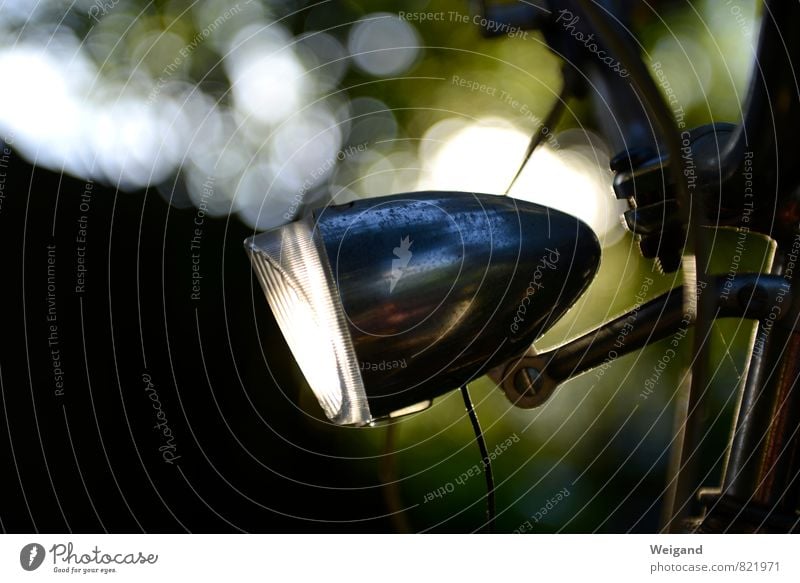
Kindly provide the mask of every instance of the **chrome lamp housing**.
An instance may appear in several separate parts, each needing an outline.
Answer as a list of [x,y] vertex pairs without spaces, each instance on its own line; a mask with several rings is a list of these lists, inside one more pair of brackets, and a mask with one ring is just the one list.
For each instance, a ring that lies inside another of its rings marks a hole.
[[418,192],[364,200],[321,208],[295,222],[246,239],[245,246],[275,318],[301,370],[327,417],[334,423],[358,425],[424,408],[433,398],[474,379],[502,363],[523,353],[572,306],[592,280],[600,261],[600,244],[591,229],[577,218],[543,206],[506,197],[462,192]]

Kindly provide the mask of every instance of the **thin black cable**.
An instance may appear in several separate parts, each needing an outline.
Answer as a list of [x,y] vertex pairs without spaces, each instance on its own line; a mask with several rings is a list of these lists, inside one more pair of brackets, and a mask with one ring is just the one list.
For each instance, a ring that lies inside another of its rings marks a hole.
[[489,533],[493,532],[496,513],[495,496],[495,488],[490,458],[483,433],[472,403],[467,386],[465,385],[461,387],[461,392],[465,406],[474,430],[477,443],[481,454],[487,490],[487,507],[486,511],[487,521],[482,530]]
[[566,78],[562,89],[547,115],[541,126],[531,138],[525,155],[514,176],[504,194],[508,195],[510,191],[518,179],[534,151],[542,143],[546,136],[551,135],[554,127],[558,121],[565,107],[566,101],[570,94],[570,90]]

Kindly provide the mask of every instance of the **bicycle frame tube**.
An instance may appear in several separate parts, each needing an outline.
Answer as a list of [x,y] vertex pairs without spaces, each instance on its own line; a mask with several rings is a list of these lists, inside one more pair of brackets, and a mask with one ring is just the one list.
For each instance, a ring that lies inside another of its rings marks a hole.
[[[782,531],[789,529],[798,506],[798,472],[800,468],[798,449],[798,429],[800,425],[800,396],[796,386],[800,370],[800,333],[797,329],[800,301],[796,298],[787,305],[775,304],[770,316],[760,321],[737,414],[723,477],[721,496],[705,496],[711,504],[700,527],[704,531],[740,530],[745,531],[771,530]],[[800,245],[800,212],[796,196],[800,180],[800,169],[796,162],[798,151],[795,132],[800,125],[797,78],[792,61],[800,55],[800,38],[791,28],[800,16],[799,3],[770,0],[765,3],[757,55],[743,121],[720,158],[720,168],[726,171],[728,178],[744,170],[742,156],[746,152],[755,165],[754,187],[760,196],[755,205],[756,231],[769,235],[778,243],[773,273],[784,276],[787,293],[796,292],[799,280],[794,267]],[[744,214],[744,193],[733,193]],[[678,516],[686,516],[685,512],[673,512]]]
[[[790,305],[780,306],[784,312],[768,334],[769,318],[759,323],[759,339],[751,359],[729,451],[722,494],[731,499],[715,506],[719,508],[759,506],[766,510],[755,515],[768,517],[773,510],[793,517],[800,493],[800,395],[796,385],[800,370],[800,333],[797,329],[800,312],[800,294],[795,293],[800,279],[793,274],[800,250],[800,166],[796,163],[800,150],[796,135],[800,122],[798,80],[792,63],[800,56],[800,36],[791,28],[800,18],[800,3],[768,0],[764,4],[763,18],[753,73],[742,122],[727,141],[718,145],[718,184],[710,186],[707,192],[719,196],[714,206],[737,217],[753,212],[752,230],[770,236],[778,243],[774,274],[785,276],[787,292],[795,298]],[[595,104],[602,120],[609,110],[619,117],[600,125],[608,142],[622,152],[642,147],[658,152],[658,137],[629,83],[610,74],[608,69],[584,63],[596,95]],[[697,354],[703,362],[695,370],[689,416],[683,424],[688,427],[678,464],[678,476],[670,529],[682,529],[686,518],[700,510],[697,497],[701,486],[697,464],[700,448],[698,423],[703,421],[704,394],[708,384],[707,350]],[[757,194],[754,206],[737,179],[749,163],[753,163],[753,191]],[[697,318],[714,318],[714,313],[701,308]],[[790,520],[777,520],[777,530],[785,530]],[[721,530],[727,522],[722,521],[704,529]],[[574,6],[574,2],[566,0],[552,4]]]

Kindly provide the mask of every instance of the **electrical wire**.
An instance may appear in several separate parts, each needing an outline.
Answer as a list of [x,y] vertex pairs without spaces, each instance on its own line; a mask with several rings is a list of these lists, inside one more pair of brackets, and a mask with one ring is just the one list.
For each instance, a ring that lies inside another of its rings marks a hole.
[[524,169],[536,148],[541,145],[546,136],[551,134],[565,107],[566,101],[570,94],[569,85],[565,79],[563,87],[556,100],[549,111],[541,126],[532,136],[524,157],[515,174],[504,194],[508,195]]
[[461,392],[464,403],[474,431],[476,440],[481,454],[487,490],[486,498],[487,502],[486,515],[487,519],[482,532],[493,533],[496,514],[495,495],[495,488],[493,475],[489,455],[484,436],[470,397],[467,385],[462,385]]

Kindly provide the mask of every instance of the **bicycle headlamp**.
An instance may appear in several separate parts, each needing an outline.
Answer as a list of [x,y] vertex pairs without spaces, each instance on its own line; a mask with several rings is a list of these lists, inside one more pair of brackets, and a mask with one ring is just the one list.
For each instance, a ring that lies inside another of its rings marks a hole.
[[519,354],[568,310],[592,279],[600,261],[600,246],[593,232],[578,219],[546,207],[505,197],[467,193],[424,192],[389,196],[319,209],[301,220],[249,238],[244,242],[270,307],[304,375],[328,418],[335,423],[362,425],[381,418],[422,409],[431,399],[483,374],[487,370]]

